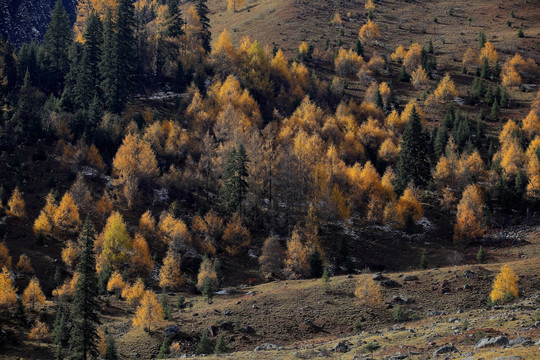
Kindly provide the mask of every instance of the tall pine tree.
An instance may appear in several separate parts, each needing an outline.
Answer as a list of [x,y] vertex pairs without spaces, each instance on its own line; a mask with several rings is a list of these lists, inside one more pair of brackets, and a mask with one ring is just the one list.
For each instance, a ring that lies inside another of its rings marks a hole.
[[428,148],[428,141],[427,137],[423,132],[420,117],[416,110],[416,106],[413,106],[408,124],[403,134],[402,139],[399,160],[397,166],[396,189],[399,193],[403,192],[410,182],[414,182],[415,186],[420,186],[424,185],[429,181],[430,175],[430,168]]
[[43,65],[47,78],[47,89],[58,95],[62,92],[64,79],[69,69],[69,62],[68,62],[70,46],[73,40],[73,31],[70,20],[61,0],[57,0],[52,13],[52,17],[43,40]]
[[167,16],[166,23],[167,27],[166,36],[174,38],[180,38],[185,33],[183,28],[184,24],[184,21],[182,17],[181,11],[179,7],[179,0],[167,0]]
[[246,196],[248,188],[248,184],[246,180],[248,176],[247,164],[249,161],[243,144],[240,144],[237,149],[233,148],[229,154],[223,176],[223,186],[220,193],[221,201],[226,210],[230,213],[240,210],[242,203]]
[[119,0],[118,4],[116,22],[116,29],[114,45],[114,54],[116,61],[117,90],[114,111],[119,112],[122,110],[129,97],[130,93],[134,90],[134,78],[136,63],[135,52],[136,54],[136,43],[134,33],[136,23],[134,15],[134,6],[132,0]]
[[209,10],[206,3],[206,0],[197,0],[195,8],[199,17],[201,25],[201,32],[200,34],[202,42],[202,46],[206,53],[210,53],[211,49],[211,40],[210,21],[208,17]]
[[113,110],[116,106],[117,82],[118,81],[116,72],[117,64],[114,48],[114,26],[112,18],[112,11],[109,9],[106,14],[103,24],[103,41],[101,50],[102,56],[99,66],[102,78],[101,87],[105,101],[105,105],[108,110]]
[[96,271],[96,263],[94,251],[94,241],[95,239],[94,230],[88,218],[83,227],[80,241],[82,247],[77,266],[77,271],[80,276],[75,288],[74,297],[72,307],[72,318],[73,326],[71,330],[71,343],[72,355],[71,359],[76,360],[84,360],[98,356],[97,345],[98,334],[97,327],[99,323],[98,314],[99,305],[97,300],[98,292],[98,281]]

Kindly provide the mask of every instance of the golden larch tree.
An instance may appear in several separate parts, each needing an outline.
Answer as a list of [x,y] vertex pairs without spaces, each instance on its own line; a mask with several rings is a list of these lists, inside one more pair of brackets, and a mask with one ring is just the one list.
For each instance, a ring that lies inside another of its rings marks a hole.
[[13,284],[10,273],[6,267],[3,267],[0,276],[0,307],[7,310],[11,308],[15,305],[17,301],[16,290]]
[[46,300],[45,296],[40,286],[39,281],[35,276],[30,281],[27,287],[23,293],[22,299],[24,306],[30,305],[32,311],[34,311],[36,304],[44,304]]
[[483,193],[479,185],[475,184],[471,184],[466,187],[464,191],[461,199],[457,207],[457,221],[454,227],[454,242],[461,242],[481,237],[484,233],[483,216],[483,207],[484,203],[483,198]]
[[114,211],[108,219],[102,234],[103,238],[103,245],[102,254],[106,260],[110,264],[115,268],[117,268],[128,260],[128,253],[131,248],[131,240],[122,216],[119,212]]
[[49,329],[47,325],[39,320],[36,320],[34,325],[30,331],[28,337],[29,340],[36,341],[36,342],[41,343],[49,339]]
[[75,242],[70,240],[67,244],[62,251],[61,256],[63,261],[69,268],[74,269],[80,252],[80,248],[79,247]]
[[162,322],[164,318],[163,308],[162,307],[157,300],[156,295],[150,290],[146,290],[136,311],[135,316],[133,320],[133,326],[142,328],[150,333],[152,329],[152,325],[156,325]]
[[375,307],[382,304],[382,299],[381,288],[380,284],[374,281],[371,276],[367,274],[363,274],[358,277],[356,284],[354,293],[357,299],[359,299],[362,303],[367,305],[371,307]]
[[174,290],[179,288],[183,285],[184,281],[182,277],[181,270],[181,266],[180,262],[177,258],[172,251],[168,251],[166,256],[163,261],[163,265],[160,270],[159,279],[159,286],[165,289],[170,289]]
[[407,53],[407,52],[404,47],[400,44],[391,55],[391,60],[395,62],[401,63],[404,59]]
[[308,276],[310,271],[309,262],[308,264],[309,249],[302,243],[301,236],[298,229],[295,229],[292,234],[290,238],[287,242],[287,246],[285,262],[285,268],[291,278],[300,278]]
[[373,11],[375,8],[375,4],[374,6],[373,0],[366,0],[365,5],[365,9],[369,11],[369,10]]
[[492,290],[490,294],[490,298],[493,303],[504,301],[510,297],[513,298],[518,298],[519,294],[519,284],[518,286],[519,278],[511,268],[506,264],[501,267],[500,273],[496,277],[493,284]]
[[411,188],[407,188],[402,195],[398,201],[397,206],[397,212],[402,226],[406,226],[422,219],[423,213],[422,205],[417,198]]
[[34,274],[34,270],[31,264],[30,258],[24,253],[20,255],[19,260],[16,266],[17,271],[18,271],[23,274],[28,275]]
[[144,295],[145,289],[144,284],[141,278],[138,278],[134,284],[126,286],[122,292],[122,296],[126,301],[131,308],[139,304],[140,301]]
[[259,258],[260,269],[262,273],[267,274],[278,274],[281,270],[283,266],[283,250],[277,237],[274,235],[267,238],[264,243],[261,256]]
[[492,43],[490,41],[486,41],[483,48],[481,50],[479,58],[479,63],[482,63],[484,58],[488,59],[488,64],[491,66],[495,66],[496,63],[498,59],[498,55],[496,50]]
[[417,69],[421,62],[421,58],[422,48],[418,43],[413,43],[410,47],[405,56],[403,60],[403,65],[407,71],[408,72],[410,73],[416,69]]
[[424,85],[428,83],[428,79],[427,74],[424,69],[420,66],[416,69],[416,70],[411,73],[411,83],[412,83],[414,87],[419,88]]
[[176,218],[169,212],[161,215],[161,219],[159,223],[159,231],[161,240],[165,243],[168,244],[170,249],[176,254],[178,254],[184,251],[192,245],[192,240],[191,235],[186,225],[182,220]]
[[9,251],[4,241],[3,243],[0,243],[0,267],[2,268],[6,267],[7,269],[11,269],[12,265],[12,258],[9,254]]
[[53,296],[70,298],[74,295],[75,288],[80,276],[79,272],[75,272],[74,271],[73,276],[70,280],[66,279],[64,283],[52,292]]
[[42,235],[50,233],[53,231],[54,221],[54,216],[56,212],[58,206],[52,192],[48,192],[50,193],[46,196],[46,203],[44,207],[41,211],[33,226],[34,233],[37,235]]
[[107,286],[107,290],[108,292],[112,292],[119,296],[124,289],[125,289],[126,285],[120,272],[116,271],[114,271],[111,276],[108,282]]
[[378,27],[372,20],[368,20],[368,22],[362,26],[360,30],[359,31],[359,38],[364,42],[368,42],[373,41],[381,37],[380,31]]
[[58,207],[55,212],[53,220],[54,220],[54,227],[59,230],[63,232],[67,232],[72,233],[77,231],[79,227],[80,223],[79,209],[78,208],[69,192],[66,192],[63,197]]
[[447,73],[439,83],[437,88],[434,93],[436,100],[451,100],[458,96],[458,92],[453,81],[448,73]]
[[133,273],[144,276],[148,276],[152,271],[153,267],[153,263],[150,252],[149,247],[146,241],[142,235],[137,233],[134,237],[132,243],[132,253],[130,257],[130,265],[131,263],[130,271]]
[[206,283],[209,283],[211,289],[216,290],[218,286],[219,282],[218,278],[213,266],[212,262],[209,258],[205,257],[202,262],[200,266],[199,272],[197,278],[197,290],[202,291]]
[[229,221],[226,226],[222,237],[223,243],[222,245],[229,255],[238,255],[241,251],[249,246],[251,242],[251,236],[248,229],[243,225],[241,216],[236,212]]
[[22,194],[18,188],[17,186],[14,190],[12,195],[7,204],[8,206],[8,214],[14,216],[18,218],[20,218],[24,217],[25,213],[25,203]]
[[532,139],[534,135],[540,135],[540,121],[539,117],[535,111],[531,110],[525,119],[523,119],[523,124],[522,128],[524,132],[528,139]]

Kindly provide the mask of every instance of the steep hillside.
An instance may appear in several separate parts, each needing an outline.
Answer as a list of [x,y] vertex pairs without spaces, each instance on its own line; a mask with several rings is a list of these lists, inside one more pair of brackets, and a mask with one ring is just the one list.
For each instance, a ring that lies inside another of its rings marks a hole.
[[[0,34],[6,39],[9,37],[14,45],[18,46],[24,43],[36,40],[41,40],[45,33],[46,27],[50,20],[52,10],[56,0],[13,0],[9,1],[2,1],[0,4]],[[71,19],[73,23],[75,19],[77,0],[63,0],[63,3]]]

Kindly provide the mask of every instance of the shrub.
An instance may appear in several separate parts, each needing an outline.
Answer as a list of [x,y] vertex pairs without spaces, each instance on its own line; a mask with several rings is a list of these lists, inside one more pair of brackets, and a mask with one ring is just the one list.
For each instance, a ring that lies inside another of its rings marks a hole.
[[506,264],[502,267],[500,272],[495,279],[492,290],[490,296],[491,303],[507,302],[511,301],[519,296],[518,277],[512,269]]
[[398,322],[402,322],[407,320],[407,316],[405,311],[402,307],[398,306],[393,310],[392,316],[393,320]]

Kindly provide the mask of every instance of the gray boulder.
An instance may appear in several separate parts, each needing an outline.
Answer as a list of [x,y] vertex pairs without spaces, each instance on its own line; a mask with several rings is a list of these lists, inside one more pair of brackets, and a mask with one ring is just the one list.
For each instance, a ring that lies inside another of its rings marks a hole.
[[533,343],[531,339],[531,338],[524,337],[520,336],[520,337],[510,340],[508,344],[510,346],[515,346],[524,345],[522,346],[528,345],[532,345]]
[[400,284],[394,280],[390,279],[385,280],[381,281],[381,285],[385,287],[390,288],[401,287],[401,284]]
[[168,338],[171,338],[179,334],[179,327],[175,325],[170,325],[165,328],[163,332],[164,336]]
[[384,277],[381,272],[377,272],[379,273],[376,273],[372,275],[372,279],[376,281],[380,281],[384,280]]
[[260,351],[277,350],[278,348],[278,346],[274,344],[270,343],[265,343],[258,346],[253,350],[256,352]]
[[493,346],[501,346],[508,345],[509,341],[507,337],[503,336],[498,336],[496,337],[488,337],[480,340],[474,347],[476,349]]
[[408,275],[403,278],[403,281],[419,281],[418,276],[414,275]]
[[458,351],[456,347],[451,344],[447,344],[449,345],[445,345],[437,349],[433,352],[433,356],[435,357],[439,355]]
[[345,353],[349,351],[350,349],[346,342],[340,342],[332,349],[334,352],[341,353]]

